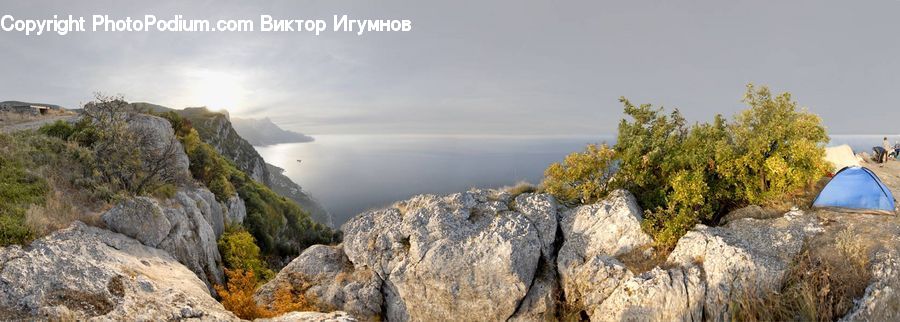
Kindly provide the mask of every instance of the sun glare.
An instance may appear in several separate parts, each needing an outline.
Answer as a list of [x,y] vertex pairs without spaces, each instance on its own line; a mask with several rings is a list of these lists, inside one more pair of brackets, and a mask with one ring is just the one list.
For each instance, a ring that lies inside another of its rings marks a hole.
[[205,70],[195,70],[187,73],[188,87],[186,102],[188,106],[205,106],[212,110],[226,110],[233,114],[237,112],[244,104],[247,90],[242,85],[242,79],[234,73]]

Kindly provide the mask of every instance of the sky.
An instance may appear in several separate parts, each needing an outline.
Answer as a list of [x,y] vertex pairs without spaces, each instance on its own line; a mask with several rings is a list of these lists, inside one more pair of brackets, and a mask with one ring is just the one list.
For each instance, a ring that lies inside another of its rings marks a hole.
[[0,15],[10,14],[18,18],[47,18],[54,14],[170,17],[178,13],[192,19],[257,19],[261,13],[283,18],[329,20],[335,14],[365,19],[410,19],[414,28],[408,32],[366,33],[360,36],[347,33],[169,33],[165,32],[111,33],[95,32],[32,36],[0,31],[0,100],[37,101],[75,107],[90,100],[94,92],[124,95],[127,100],[150,102],[172,107],[203,106],[229,110],[233,117],[271,117],[280,127],[310,134],[592,135],[614,133],[622,115],[619,97],[680,110],[692,121],[709,121],[715,113],[731,116],[745,107],[741,101],[747,82],[770,86],[775,92],[790,91],[799,104],[820,115],[831,134],[900,134],[900,109],[896,106],[900,85],[899,1],[547,1],[327,1],[92,1],[19,1],[0,4]]

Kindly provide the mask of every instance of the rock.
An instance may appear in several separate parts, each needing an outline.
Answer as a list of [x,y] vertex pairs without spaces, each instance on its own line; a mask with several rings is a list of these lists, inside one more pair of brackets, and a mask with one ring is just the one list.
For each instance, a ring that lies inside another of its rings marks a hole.
[[246,216],[246,207],[244,201],[236,194],[228,199],[227,206],[228,212],[226,217],[226,221],[228,224],[237,225],[242,224]]
[[277,317],[266,319],[256,319],[255,322],[356,322],[357,320],[345,312],[336,311],[328,313],[314,312],[291,312]]
[[703,321],[703,308],[705,289],[702,273],[698,267],[692,266],[687,268],[676,268],[664,270],[657,267],[650,271],[623,281],[594,311],[591,315],[591,321],[638,321],[642,320],[661,321]]
[[526,296],[521,301],[518,309],[514,315],[508,321],[554,321],[558,320],[557,315],[558,297],[560,290],[555,264],[549,261],[541,260],[541,263]]
[[36,241],[26,248],[15,246],[0,248],[0,320],[85,320],[89,319],[110,320],[158,320],[192,318],[221,321],[239,320],[209,296],[205,285],[196,275],[165,252],[142,244],[125,236],[75,222],[71,226]]
[[708,227],[699,225],[680,239],[668,259],[669,264],[685,267],[696,265],[703,269],[707,287],[704,308],[705,319],[720,320],[728,320],[732,314],[728,303],[749,291],[755,292],[772,291],[780,287],[783,276],[794,257],[800,252],[805,238],[823,230],[815,217],[799,211],[792,211],[777,219],[760,220],[749,218],[736,220],[723,227]]
[[618,256],[637,248],[649,245],[652,241],[651,237],[641,230],[642,211],[635,198],[631,193],[625,190],[617,190],[610,193],[608,197],[596,204],[581,206],[563,213],[560,220],[560,224],[565,240],[564,248],[570,248],[583,257],[601,254],[608,256]]
[[615,190],[606,198],[597,204],[581,206],[563,213],[560,220],[560,226],[565,240],[559,251],[557,262],[561,287],[565,295],[566,304],[571,310],[582,311],[593,319],[599,319],[602,315],[598,308],[623,280],[633,277],[632,273],[620,262],[612,257],[648,246],[653,240],[641,230],[641,210],[632,194],[624,190]]
[[604,316],[599,310],[600,306],[613,292],[621,282],[634,276],[622,263],[613,258],[600,254],[585,258],[580,256],[571,248],[564,248],[560,250],[558,259],[559,281],[562,290],[565,296],[565,304],[569,309],[571,314],[581,312],[593,319],[598,319]]
[[184,152],[182,145],[175,135],[172,126],[167,120],[160,117],[144,114],[134,114],[128,123],[128,128],[137,133],[143,133],[140,137],[142,148],[154,153],[159,153],[166,150],[172,144],[175,152],[169,156],[173,173],[170,175],[176,178],[191,178],[189,167],[189,158]]
[[[537,225],[521,213],[510,209],[508,195],[488,190],[474,190],[445,196],[422,195],[397,204],[392,208],[364,213],[344,224],[344,252],[357,270],[370,269],[382,280],[386,318],[391,321],[422,320],[505,320],[514,314],[528,291],[537,270],[543,244]],[[543,216],[534,216],[552,219],[557,215],[553,213]]]
[[840,321],[897,321],[900,317],[900,262],[896,257],[896,250],[893,252],[887,252],[879,254],[875,259],[870,270],[872,273],[872,281],[866,289],[865,293],[862,298],[857,301],[855,307]]
[[155,200],[147,197],[137,197],[122,202],[106,212],[101,217],[107,226],[112,230],[133,238],[150,247],[157,247],[168,234],[173,226]]
[[122,202],[102,215],[103,220],[109,229],[136,239],[145,245],[165,250],[190,269],[209,286],[209,291],[213,292],[212,285],[224,283],[224,276],[221,257],[216,242],[224,229],[225,210],[215,199],[214,195],[204,188],[196,189],[180,189],[173,198],[162,202],[144,197],[139,197]]
[[295,294],[304,294],[307,299],[315,301],[321,309],[326,310],[334,308],[338,308],[355,316],[370,320],[380,318],[382,303],[382,296],[380,292],[381,280],[371,271],[357,271],[345,256],[340,246],[332,246],[316,245],[310,247],[279,272],[276,277],[259,288],[254,296],[258,304],[269,306],[274,300],[276,291],[280,288],[289,288]]
[[543,257],[551,261],[555,261],[555,253],[554,244],[557,236],[558,218],[556,210],[558,205],[552,196],[545,194],[536,194],[527,193],[519,195],[515,198],[514,209],[520,213],[532,223],[537,230],[541,243],[541,250]]

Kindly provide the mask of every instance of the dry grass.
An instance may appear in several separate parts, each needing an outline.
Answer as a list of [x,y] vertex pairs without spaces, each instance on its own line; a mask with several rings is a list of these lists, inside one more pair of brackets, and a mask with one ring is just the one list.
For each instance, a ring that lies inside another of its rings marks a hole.
[[757,291],[748,291],[739,299],[732,303],[732,319],[739,321],[782,321],[791,320],[814,321],[833,321],[843,316],[851,310],[855,300],[862,296],[871,279],[868,247],[851,230],[847,229],[838,233],[836,240],[828,246],[815,249],[805,248],[795,259],[784,278],[779,292],[761,293]]
[[71,197],[58,190],[53,190],[48,194],[44,205],[33,205],[26,211],[26,223],[36,237],[44,236],[54,231],[68,227],[73,222],[77,220],[92,226],[102,226],[102,221],[99,214],[88,210],[81,209]]
[[510,193],[512,200],[519,195],[526,193],[534,193],[538,191],[538,187],[532,184],[525,181],[520,181],[511,186],[507,186],[500,189]]
[[617,256],[617,259],[623,263],[633,274],[637,275],[649,271],[658,266],[665,268],[664,265],[670,251],[664,251],[658,250],[649,245],[641,247],[635,248],[624,254]]

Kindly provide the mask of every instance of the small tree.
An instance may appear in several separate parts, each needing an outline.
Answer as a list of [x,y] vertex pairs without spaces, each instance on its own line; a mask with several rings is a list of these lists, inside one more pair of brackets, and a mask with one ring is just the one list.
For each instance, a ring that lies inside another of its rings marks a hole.
[[819,117],[799,108],[789,92],[774,96],[766,86],[758,88],[749,84],[744,99],[750,108],[740,113],[729,126],[733,150],[718,166],[719,173],[734,186],[739,199],[755,204],[762,204],[776,200],[788,193],[795,192],[804,188],[827,172],[828,166],[824,158],[824,146],[828,143],[829,139]]
[[91,147],[97,157],[99,172],[107,181],[131,194],[143,194],[162,184],[178,182],[180,178],[177,155],[181,150],[175,135],[161,141],[158,130],[146,122],[140,122],[139,113],[120,96],[114,97],[97,94],[95,100],[85,105],[82,114],[90,123]]

